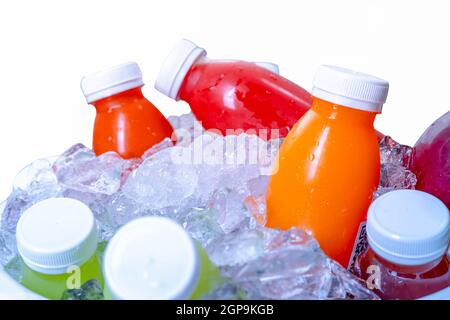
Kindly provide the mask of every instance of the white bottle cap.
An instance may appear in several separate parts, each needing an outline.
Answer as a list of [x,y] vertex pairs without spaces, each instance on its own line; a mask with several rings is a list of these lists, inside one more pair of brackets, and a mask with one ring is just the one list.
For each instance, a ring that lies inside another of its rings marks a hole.
[[255,64],[272,72],[279,75],[280,74],[279,67],[277,64],[269,62],[258,61],[256,62],[252,62]]
[[155,83],[155,88],[165,95],[173,99],[178,100],[178,93],[186,75],[197,59],[206,55],[206,50],[196,45],[192,42],[183,38],[168,55],[161,68]]
[[104,257],[104,275],[106,284],[114,299],[127,300],[149,300],[158,299],[163,300],[188,299],[196,287],[198,281],[200,264],[197,249],[194,242],[182,227],[168,218],[151,216],[137,219],[130,222],[118,230],[108,245]]
[[312,95],[318,98],[340,105],[371,112],[381,112],[382,107],[386,100],[390,83],[382,79],[366,74],[357,72],[347,69],[334,66],[322,65],[317,70],[313,83]]
[[92,211],[84,204],[78,200],[66,198],[53,198],[39,202],[25,211],[18,221],[16,232],[18,251],[26,265],[36,272],[47,274],[65,274],[70,266],[80,266],[92,257],[97,247],[97,228]]
[[142,78],[142,74],[138,64],[134,62],[129,62],[88,75],[82,78],[81,83],[81,89],[88,103],[90,103],[125,91],[134,88],[140,87],[144,85]]
[[444,255],[449,245],[450,233],[449,210],[439,199],[425,192],[414,190],[397,190],[385,194],[375,200],[369,208],[367,224],[367,234],[370,247],[381,257],[395,264],[411,266],[419,266],[436,260]]

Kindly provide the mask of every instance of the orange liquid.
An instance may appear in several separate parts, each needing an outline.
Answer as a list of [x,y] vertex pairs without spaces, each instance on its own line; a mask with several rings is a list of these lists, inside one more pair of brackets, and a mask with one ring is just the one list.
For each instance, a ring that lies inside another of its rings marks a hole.
[[360,224],[366,220],[366,214],[372,199],[372,195],[379,182],[380,166],[380,159],[376,133],[373,126],[376,113],[349,108],[314,98],[312,107],[299,121],[289,133],[279,151],[277,158],[279,166],[270,179],[267,196],[267,226],[273,228],[288,229],[294,226],[304,229],[317,239],[324,252],[345,267],[347,267]]
[[173,129],[167,120],[155,106],[142,95],[141,88],[135,88],[94,102],[97,112],[94,129],[93,148],[95,153],[98,155],[111,151],[115,151],[121,156],[126,159],[139,157],[152,146],[162,141],[164,138],[172,136]]

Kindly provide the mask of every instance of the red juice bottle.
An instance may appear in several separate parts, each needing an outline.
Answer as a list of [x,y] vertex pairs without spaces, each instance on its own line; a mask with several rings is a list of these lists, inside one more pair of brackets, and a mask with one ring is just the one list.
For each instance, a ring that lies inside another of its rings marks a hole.
[[[224,135],[242,131],[253,130],[263,138],[269,138],[279,136],[284,137],[301,116],[308,110],[312,102],[312,98],[308,92],[294,83],[279,75],[276,69],[270,68],[273,64],[266,65],[258,63],[234,60],[212,60],[206,57],[206,51],[187,40],[182,40],[169,55],[163,65],[155,84],[155,88],[172,99],[186,101],[190,106],[195,116],[202,124],[205,129],[218,129]],[[279,129],[274,132],[270,129]]]
[[96,108],[97,113],[94,126],[93,145],[94,152],[98,155],[111,151],[115,151],[124,158],[138,158],[147,150],[167,137],[171,138],[173,130],[170,124],[158,109],[142,95],[141,87],[144,85],[140,68],[136,63],[130,62],[86,76],[81,80],[81,88],[89,104],[93,104]]
[[417,176],[417,183],[416,188],[425,191],[434,195],[440,199],[450,208],[450,111],[449,111],[432,124],[422,135],[414,147],[412,163],[412,170]]
[[369,246],[365,252],[357,258],[355,266],[355,273],[360,277],[365,280],[368,288],[373,290],[383,299],[417,299],[437,292],[450,286],[450,265],[447,253],[450,237],[449,211],[439,199],[425,192],[414,190],[398,190],[384,194],[373,202],[368,212],[367,227],[367,235]]

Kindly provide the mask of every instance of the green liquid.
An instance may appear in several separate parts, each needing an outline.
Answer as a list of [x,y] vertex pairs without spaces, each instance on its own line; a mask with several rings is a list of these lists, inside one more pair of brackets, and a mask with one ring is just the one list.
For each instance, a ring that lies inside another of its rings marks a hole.
[[78,284],[81,285],[90,280],[94,279],[98,280],[101,286],[104,287],[104,283],[100,261],[97,253],[96,253],[78,269],[72,270],[68,273],[53,275],[42,274],[31,269],[23,263],[21,284],[31,290],[49,299],[56,300],[60,300],[65,290],[70,289],[75,289]]
[[200,257],[200,274],[197,286],[190,298],[190,300],[197,300],[208,293],[217,286],[223,282],[219,269],[213,264],[200,244],[196,243]]

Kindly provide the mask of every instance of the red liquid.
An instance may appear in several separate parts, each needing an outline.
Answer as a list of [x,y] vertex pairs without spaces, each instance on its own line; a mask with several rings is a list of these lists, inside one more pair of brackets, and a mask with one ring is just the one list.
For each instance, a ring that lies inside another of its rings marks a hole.
[[357,275],[368,283],[368,287],[375,284],[375,278],[377,273],[380,277],[379,288],[373,288],[373,291],[383,299],[417,299],[436,292],[450,286],[450,266],[448,257],[446,256],[426,265],[418,266],[401,266],[392,264],[375,254],[373,250],[369,248],[366,252],[358,258],[356,263]]
[[213,61],[206,58],[200,58],[190,69],[180,89],[179,98],[188,102],[197,119],[201,122],[205,129],[218,129],[223,134],[233,134],[232,130],[246,130],[253,129],[262,138],[266,138],[264,131],[258,131],[262,129],[267,129],[267,138],[276,138],[277,133],[269,129],[279,129],[279,136],[284,137],[301,116],[308,110],[312,102],[312,98],[307,91],[290,81],[268,70],[253,63],[241,61]]
[[109,151],[114,151],[124,158],[135,158],[139,157],[152,146],[160,142],[167,137],[171,137],[173,130],[170,124],[157,108],[142,95],[141,88],[135,88],[94,102],[97,112],[94,129],[93,148],[96,154],[99,155]]
[[431,125],[419,139],[414,148],[414,152],[412,166],[412,170],[416,175],[418,180],[416,188],[434,195],[440,199],[450,208],[450,112],[448,112]]

